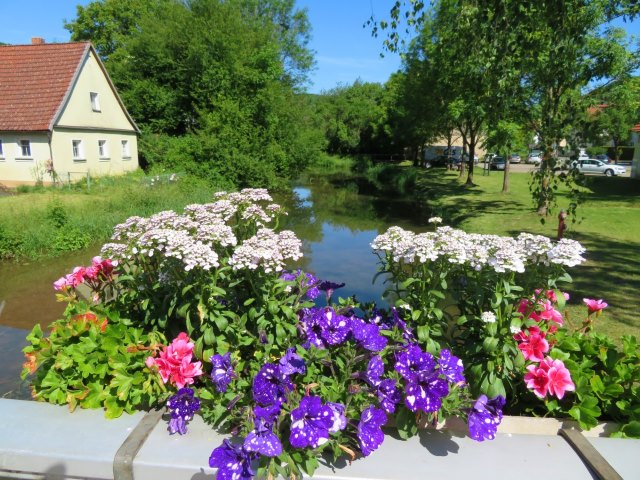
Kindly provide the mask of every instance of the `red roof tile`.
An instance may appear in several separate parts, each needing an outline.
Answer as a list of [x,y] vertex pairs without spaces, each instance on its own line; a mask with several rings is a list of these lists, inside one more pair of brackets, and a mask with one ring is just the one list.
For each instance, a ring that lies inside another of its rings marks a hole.
[[0,131],[44,131],[49,130],[57,112],[69,89],[85,53],[90,46],[88,42],[71,43],[0,46]]
[[640,123],[639,123],[635,125],[631,128],[631,131],[636,132],[640,132]]

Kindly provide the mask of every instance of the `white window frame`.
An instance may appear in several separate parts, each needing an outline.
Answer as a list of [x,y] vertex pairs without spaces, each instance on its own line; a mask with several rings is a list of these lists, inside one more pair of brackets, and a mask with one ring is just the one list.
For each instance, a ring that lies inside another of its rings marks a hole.
[[79,139],[73,139],[72,142],[72,156],[74,161],[77,162],[81,161],[85,161],[85,159],[83,141]]
[[123,159],[130,159],[131,157],[129,142],[129,140],[124,139],[126,140],[121,140],[121,154]]
[[109,156],[108,141],[105,139],[102,139],[98,140],[98,152],[100,160],[109,160]]
[[18,153],[17,159],[32,159],[31,142],[27,139],[21,139],[17,141]]
[[91,107],[94,112],[101,112],[99,96],[99,93],[95,92],[90,92],[90,97]]

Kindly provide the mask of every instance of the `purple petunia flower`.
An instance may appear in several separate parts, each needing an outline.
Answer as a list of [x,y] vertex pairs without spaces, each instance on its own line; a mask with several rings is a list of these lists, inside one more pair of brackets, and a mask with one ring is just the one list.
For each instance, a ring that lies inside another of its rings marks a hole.
[[234,377],[235,375],[231,361],[229,351],[223,355],[217,354],[213,355],[210,359],[212,365],[211,378],[216,388],[220,392],[226,392],[228,386]]
[[356,317],[352,317],[351,322],[351,329],[354,337],[361,347],[374,352],[378,352],[384,349],[387,344],[387,339],[380,334],[380,327],[374,324],[370,324],[361,319]]
[[380,405],[387,413],[394,413],[397,404],[401,403],[402,399],[401,393],[396,384],[396,380],[392,379],[384,379],[377,385],[377,393]]
[[378,409],[371,405],[362,413],[358,426],[358,431],[357,436],[363,456],[368,456],[381,445],[384,439],[384,434],[380,428],[387,422],[387,415],[383,410]]
[[[315,276],[310,273],[304,273],[305,278],[302,286],[307,288],[305,295],[308,299],[313,300],[319,296],[320,292],[319,286],[320,282]],[[284,272],[280,278],[287,281],[297,281],[302,274],[302,272],[299,268],[296,272],[288,273],[290,272]]]
[[347,425],[347,419],[345,415],[346,408],[343,404],[330,402],[327,402],[327,406],[332,410],[332,425],[329,429],[329,433],[335,433],[344,429]]
[[272,405],[277,403],[281,404],[285,402],[287,393],[293,389],[293,384],[287,375],[283,374],[279,366],[271,363],[265,363],[262,367],[254,379],[252,388],[254,399],[259,403],[263,405]]
[[338,314],[331,308],[328,307],[324,310],[324,314],[320,321],[321,329],[321,337],[328,345],[338,345],[344,342],[351,332],[350,323],[348,318]]
[[365,373],[365,379],[370,385],[375,387],[380,384],[382,376],[384,372],[384,365],[382,360],[380,356],[376,355],[371,358],[368,364],[367,370]]
[[276,403],[263,407],[259,406],[255,406],[253,410],[256,418],[263,419],[265,423],[270,424],[274,423],[277,419],[281,411],[281,403]]
[[274,457],[280,455],[282,452],[282,445],[278,437],[273,431],[272,425],[264,420],[264,418],[256,418],[255,427],[253,431],[249,433],[245,439],[243,446],[246,451],[258,453],[267,457]]
[[200,407],[200,402],[198,398],[194,396],[194,390],[185,387],[180,389],[177,393],[170,397],[167,402],[167,407],[169,410],[171,418],[168,427],[171,434],[178,433],[183,436],[187,431],[187,424],[193,417],[195,413]]
[[455,356],[447,349],[443,349],[440,353],[439,361],[438,361],[441,373],[445,376],[450,383],[466,382],[463,374],[464,370],[462,360]]
[[301,399],[300,406],[291,412],[290,444],[296,448],[304,448],[308,446],[315,448],[327,442],[329,435],[329,431],[333,426],[333,422],[334,413],[331,407],[322,404],[320,397],[316,396],[306,396]]
[[306,340],[302,345],[307,350],[311,345],[321,349],[325,348],[325,344],[321,336],[323,329],[323,322],[324,312],[322,308],[316,307],[308,309],[303,309],[302,311],[299,325]]
[[209,459],[209,466],[217,469],[216,480],[251,480],[255,474],[251,466],[251,462],[255,454],[248,452],[240,445],[234,445],[228,439],[224,439],[222,445],[213,450]]
[[447,382],[440,378],[436,363],[432,355],[427,352],[423,352],[419,346],[413,344],[408,346],[406,350],[397,354],[395,368],[407,381],[405,388],[405,405],[413,412],[421,410],[427,412],[436,412],[441,406],[441,398],[447,395],[449,391]]
[[289,348],[286,352],[284,356],[279,360],[279,366],[280,370],[284,375],[289,376],[297,373],[303,375],[306,371],[306,367],[304,359],[297,354],[295,348]]
[[391,309],[393,317],[393,326],[398,329],[402,331],[402,335],[404,339],[408,342],[412,343],[416,341],[415,337],[412,330],[407,326],[406,322],[402,320],[396,308],[392,307]]
[[489,401],[487,396],[483,394],[477,399],[468,415],[468,424],[470,436],[473,439],[480,442],[486,439],[493,440],[502,418],[502,409],[506,402],[504,397],[499,395]]
[[396,356],[395,370],[399,372],[406,380],[411,382],[417,380],[418,376],[421,372],[432,372],[435,368],[436,364],[432,355],[427,352],[424,352],[417,344],[411,344],[403,351],[399,352]]
[[317,288],[321,291],[325,291],[327,302],[328,304],[334,291],[345,286],[345,283],[337,283],[329,281],[321,281]]

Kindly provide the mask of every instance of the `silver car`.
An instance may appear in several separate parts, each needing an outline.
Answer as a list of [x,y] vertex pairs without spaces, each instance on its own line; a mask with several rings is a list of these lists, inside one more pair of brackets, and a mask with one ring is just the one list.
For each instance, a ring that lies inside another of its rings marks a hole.
[[619,165],[608,164],[596,159],[584,159],[573,162],[573,168],[576,168],[580,173],[601,174],[608,176],[622,175],[626,173],[626,168]]

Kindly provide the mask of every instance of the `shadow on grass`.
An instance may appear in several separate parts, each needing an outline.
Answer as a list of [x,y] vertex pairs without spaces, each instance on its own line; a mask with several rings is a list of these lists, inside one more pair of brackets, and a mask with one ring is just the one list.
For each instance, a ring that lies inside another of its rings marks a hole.
[[590,189],[592,193],[587,194],[586,197],[590,202],[605,201],[628,202],[635,203],[640,201],[640,180],[627,177],[611,177],[587,176],[585,179],[585,186]]

